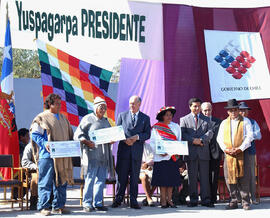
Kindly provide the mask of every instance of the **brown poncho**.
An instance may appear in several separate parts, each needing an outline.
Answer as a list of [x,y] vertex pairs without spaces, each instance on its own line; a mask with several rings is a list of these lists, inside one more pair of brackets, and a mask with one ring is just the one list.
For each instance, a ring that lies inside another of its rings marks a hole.
[[[64,141],[73,140],[73,131],[68,120],[67,119],[63,114],[59,114],[59,121],[56,117],[55,114],[51,113],[48,109],[35,117],[32,123],[36,123],[42,128],[47,131],[48,139],[48,141]],[[66,182],[71,185],[74,183],[73,178],[73,172],[72,159],[68,157],[69,158],[54,158],[54,166],[56,177],[56,186],[58,186],[60,181],[62,185],[66,183]],[[30,130],[31,132],[31,127]]]
[[[231,184],[237,184],[237,179],[244,176],[244,157],[243,152],[242,152],[235,156],[231,156],[227,154],[226,155],[227,166],[228,174],[228,183]],[[236,148],[240,147],[243,141],[243,117],[240,116],[238,121],[237,130],[234,134],[234,141],[232,144],[231,129],[231,121],[229,117],[226,120],[226,122],[224,128],[224,143],[228,149]]]

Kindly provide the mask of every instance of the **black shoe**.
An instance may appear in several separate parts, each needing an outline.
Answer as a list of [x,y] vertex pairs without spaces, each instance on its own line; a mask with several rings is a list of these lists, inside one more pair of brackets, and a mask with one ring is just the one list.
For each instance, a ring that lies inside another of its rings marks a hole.
[[115,200],[111,206],[112,208],[116,208],[120,206],[121,204],[122,203]]
[[35,196],[31,196],[30,199],[30,210],[37,210],[37,204],[38,198]]
[[144,206],[148,206],[148,202],[146,198],[144,200],[143,198],[142,205]]
[[108,208],[104,206],[99,206],[101,207],[95,207],[95,210],[100,211],[108,211]]
[[198,203],[189,202],[187,205],[187,207],[197,207],[198,205]]
[[164,209],[168,208],[167,204],[165,205],[161,205],[161,208]]
[[172,202],[168,203],[170,202],[167,202],[167,207],[176,208],[178,207]]
[[37,210],[37,204],[30,204],[30,210]]
[[213,203],[209,202],[210,203],[201,203],[201,205],[207,207],[211,208],[215,207]]
[[237,209],[238,207],[238,205],[236,204],[229,204],[224,208],[227,210]]
[[132,204],[131,203],[130,208],[137,209],[141,209],[141,208],[137,202],[137,204],[135,203],[136,204]]
[[216,204],[217,203],[217,199],[213,199],[212,198],[211,203]]
[[179,201],[179,205],[187,205],[187,201],[185,200],[181,200],[183,201]]

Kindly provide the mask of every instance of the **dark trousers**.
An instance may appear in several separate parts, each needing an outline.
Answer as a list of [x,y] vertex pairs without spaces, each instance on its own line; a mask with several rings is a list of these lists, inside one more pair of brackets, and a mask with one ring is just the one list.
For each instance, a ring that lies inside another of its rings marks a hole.
[[227,184],[231,199],[231,201],[230,199],[231,204],[237,204],[238,200],[239,192],[242,200],[242,205],[249,205],[250,203],[249,192],[250,174],[250,168],[248,162],[249,155],[247,150],[245,150],[244,153],[244,176],[238,179],[238,180],[237,184],[229,184],[228,181],[228,172],[226,158],[224,160],[224,175],[226,183]]
[[214,203],[217,201],[217,197],[218,181],[220,169],[220,159],[213,159],[211,158],[209,165],[209,178],[211,198],[211,202]]
[[209,160],[201,160],[198,159],[194,160],[188,160],[187,162],[188,170],[189,186],[189,190],[190,202],[193,203],[198,203],[198,176],[199,174],[200,184],[200,189],[201,203],[205,204],[210,203],[210,196],[209,175]]
[[180,187],[175,187],[173,188],[172,199],[174,203],[175,204],[177,205],[186,204],[186,198],[188,195],[188,179],[186,179],[182,178],[182,188],[179,193],[178,188]]
[[124,197],[126,188],[128,183],[128,177],[130,177],[130,201],[131,205],[133,204],[137,204],[138,186],[139,176],[141,164],[141,160],[123,159],[118,158],[117,161],[116,168],[116,172],[118,177],[117,182],[117,186],[116,201],[121,202],[122,202]]

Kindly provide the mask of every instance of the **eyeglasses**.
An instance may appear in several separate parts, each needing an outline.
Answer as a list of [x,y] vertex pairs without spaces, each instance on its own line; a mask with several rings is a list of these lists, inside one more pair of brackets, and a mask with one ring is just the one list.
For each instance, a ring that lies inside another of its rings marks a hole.
[[101,110],[107,110],[107,106],[103,105],[100,105],[98,108]]

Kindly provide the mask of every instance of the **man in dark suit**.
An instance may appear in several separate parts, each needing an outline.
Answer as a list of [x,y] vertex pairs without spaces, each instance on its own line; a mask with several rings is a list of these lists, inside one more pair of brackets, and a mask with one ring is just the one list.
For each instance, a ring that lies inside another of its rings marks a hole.
[[185,157],[186,162],[187,160],[189,183],[189,191],[190,201],[187,207],[194,207],[198,205],[198,174],[200,181],[200,187],[201,205],[208,207],[214,207],[210,199],[209,174],[209,164],[210,156],[209,147],[209,143],[213,135],[209,118],[200,113],[201,109],[201,105],[202,101],[197,98],[191,98],[189,101],[189,107],[192,112],[180,119],[180,125],[182,133],[182,137],[184,141],[188,141],[189,155]]
[[124,129],[126,140],[120,141],[118,147],[117,157],[116,170],[118,176],[117,185],[117,191],[116,198],[112,205],[113,208],[120,206],[123,200],[125,192],[128,182],[128,176],[130,176],[130,207],[136,209],[141,209],[137,201],[138,187],[139,176],[142,158],[144,141],[150,138],[151,131],[150,120],[149,116],[139,111],[141,103],[140,97],[136,96],[132,96],[129,101],[130,110],[125,112],[120,113],[117,120],[117,125],[122,125]]
[[210,190],[211,196],[211,203],[217,203],[217,196],[218,182],[220,167],[220,162],[222,157],[222,153],[223,153],[218,144],[216,140],[217,135],[221,120],[212,116],[212,106],[210,102],[203,102],[201,106],[201,110],[203,114],[209,118],[211,122],[214,135],[213,136],[210,142],[209,146],[210,152],[209,173]]

